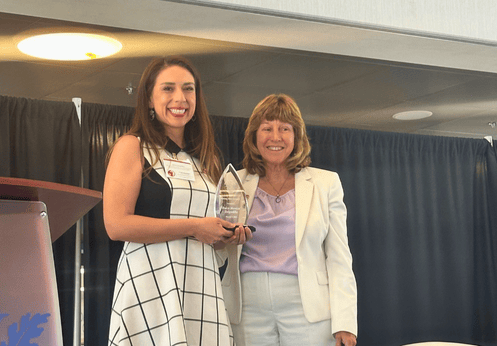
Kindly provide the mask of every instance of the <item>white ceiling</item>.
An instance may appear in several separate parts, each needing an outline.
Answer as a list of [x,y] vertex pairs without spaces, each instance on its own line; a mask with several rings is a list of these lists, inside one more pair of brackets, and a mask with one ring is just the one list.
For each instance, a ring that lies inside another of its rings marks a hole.
[[[29,0],[29,4],[5,0],[7,4],[0,4],[0,95],[49,100],[67,101],[80,96],[84,102],[134,106],[134,95],[129,95],[125,88],[129,85],[136,87],[142,71],[153,56],[179,54],[189,57],[200,71],[210,113],[214,115],[248,117],[258,101],[268,94],[280,92],[289,94],[297,100],[307,124],[442,136],[480,138],[490,135],[497,139],[497,126],[488,125],[497,121],[497,48],[488,42],[478,43],[397,33],[324,22],[164,1],[125,2],[116,0],[121,6],[110,8],[111,0],[105,3],[72,2],[71,10],[65,7],[72,1],[46,1],[42,4]],[[113,58],[81,62],[48,62],[26,57],[17,51],[16,44],[27,33],[69,27],[109,32],[124,44],[124,49]],[[392,118],[393,113],[418,109],[433,111],[433,117],[414,121],[400,121]],[[81,12],[78,3],[93,9]]]

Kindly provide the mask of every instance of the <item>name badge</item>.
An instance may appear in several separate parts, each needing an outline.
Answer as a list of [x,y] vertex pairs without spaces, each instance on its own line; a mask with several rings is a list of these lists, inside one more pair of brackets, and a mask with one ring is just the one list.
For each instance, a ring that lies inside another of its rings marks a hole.
[[177,160],[169,158],[164,158],[164,170],[166,175],[170,178],[172,178],[184,180],[195,181],[195,178],[192,163],[188,160]]

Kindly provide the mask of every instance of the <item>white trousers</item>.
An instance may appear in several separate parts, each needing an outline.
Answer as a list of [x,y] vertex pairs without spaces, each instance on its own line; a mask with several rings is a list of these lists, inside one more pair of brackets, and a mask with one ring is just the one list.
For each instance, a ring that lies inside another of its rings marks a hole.
[[297,276],[276,273],[262,272],[249,272],[241,274],[242,294],[242,317],[240,325],[232,325],[236,346],[301,346],[305,345],[320,346],[328,346],[335,345],[335,340],[331,333],[331,321],[327,320],[314,323],[309,323],[304,315]]

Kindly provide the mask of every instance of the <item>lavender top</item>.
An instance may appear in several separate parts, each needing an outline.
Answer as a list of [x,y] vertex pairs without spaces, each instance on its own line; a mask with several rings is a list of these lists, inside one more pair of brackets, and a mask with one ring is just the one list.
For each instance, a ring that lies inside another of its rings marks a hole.
[[240,261],[240,269],[241,273],[250,272],[272,272],[296,275],[298,274],[295,242],[295,189],[291,190],[280,197],[281,201],[277,204],[276,196],[272,196],[261,189],[257,188],[247,222],[250,225],[255,226],[257,231],[254,234],[252,239],[243,245]]

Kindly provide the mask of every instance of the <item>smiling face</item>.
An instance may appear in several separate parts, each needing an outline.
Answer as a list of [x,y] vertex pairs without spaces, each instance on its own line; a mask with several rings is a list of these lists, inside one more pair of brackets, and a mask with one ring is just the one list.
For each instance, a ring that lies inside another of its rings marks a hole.
[[269,120],[263,120],[256,133],[256,140],[257,148],[261,155],[267,166],[284,166],[288,157],[289,157],[294,148],[294,130],[291,124],[282,122],[278,120],[267,121]]
[[183,139],[184,127],[191,119],[195,112],[196,103],[195,82],[193,75],[186,69],[179,66],[173,65],[161,71],[157,76],[148,107],[155,109],[157,120],[165,125],[166,134],[179,145],[183,147]]

